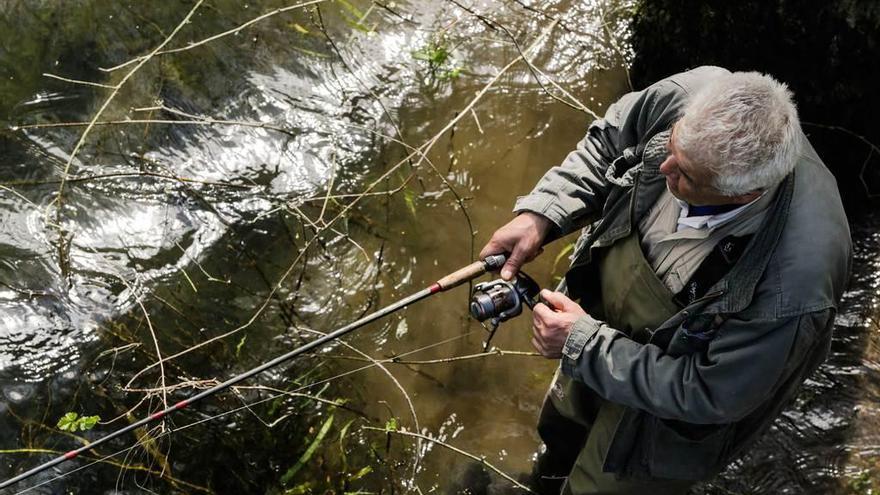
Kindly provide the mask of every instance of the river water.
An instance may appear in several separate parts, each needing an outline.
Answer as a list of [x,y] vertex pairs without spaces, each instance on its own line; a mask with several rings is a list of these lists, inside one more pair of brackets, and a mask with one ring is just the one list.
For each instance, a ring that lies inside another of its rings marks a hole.
[[[629,89],[627,27],[634,6],[624,1],[566,2],[315,1],[303,6],[275,1],[202,3],[176,32],[193,2],[138,3],[83,1],[6,4],[2,37],[0,163],[0,315],[0,476],[4,479],[273,357],[428,285],[471,260],[494,229],[509,219],[512,202],[573,147],[593,117]],[[486,330],[466,316],[467,289],[462,286],[366,327],[345,340],[261,376],[175,416],[156,430],[142,431],[99,450],[104,462],[78,460],[17,485],[18,491],[45,482],[30,493],[155,493],[478,492],[473,460],[432,443],[374,430],[391,424],[445,441],[515,476],[528,470],[539,443],[533,425],[555,363],[515,353],[449,361],[479,352]],[[877,329],[872,320],[876,303],[877,220],[868,217],[853,226],[858,250],[854,280],[839,316],[833,354],[759,446],[698,493],[868,493],[877,459]],[[551,245],[527,270],[544,286],[552,286],[565,270],[568,238]],[[530,352],[528,317],[503,324],[492,344],[505,351]],[[94,431],[61,433],[54,424],[68,411],[102,417]],[[179,51],[107,70],[149,52],[171,37],[165,48]],[[366,358],[402,360],[377,366]],[[493,479],[490,490],[503,491],[504,481]]]

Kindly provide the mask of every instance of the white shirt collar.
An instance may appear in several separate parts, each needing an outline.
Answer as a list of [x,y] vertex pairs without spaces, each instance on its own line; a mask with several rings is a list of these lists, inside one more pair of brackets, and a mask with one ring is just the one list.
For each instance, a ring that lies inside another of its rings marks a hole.
[[766,191],[752,201],[732,210],[719,214],[687,217],[690,206],[684,201],[674,198],[681,208],[677,222],[676,231],[677,233],[687,228],[692,229],[713,229],[717,226],[730,220],[738,215],[761,198],[767,191]]

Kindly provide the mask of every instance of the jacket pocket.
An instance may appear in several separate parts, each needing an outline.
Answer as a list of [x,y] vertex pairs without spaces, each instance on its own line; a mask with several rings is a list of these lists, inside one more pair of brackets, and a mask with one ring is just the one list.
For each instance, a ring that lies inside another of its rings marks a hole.
[[701,480],[718,473],[724,466],[724,454],[733,430],[731,425],[699,425],[670,420],[665,420],[649,415],[646,437],[648,442],[646,465],[652,478],[683,480]]

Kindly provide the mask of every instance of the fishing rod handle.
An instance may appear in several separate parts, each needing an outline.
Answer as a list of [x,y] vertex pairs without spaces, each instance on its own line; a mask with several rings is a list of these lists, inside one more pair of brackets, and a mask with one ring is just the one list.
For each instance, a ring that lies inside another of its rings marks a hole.
[[439,289],[444,291],[457,286],[463,283],[473,279],[487,272],[500,269],[504,264],[506,260],[506,256],[502,254],[487,256],[484,260],[474,262],[442,278],[435,284]]

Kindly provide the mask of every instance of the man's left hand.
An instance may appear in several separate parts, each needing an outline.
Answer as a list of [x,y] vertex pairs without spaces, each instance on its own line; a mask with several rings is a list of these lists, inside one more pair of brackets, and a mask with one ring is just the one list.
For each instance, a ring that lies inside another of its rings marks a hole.
[[554,292],[544,289],[540,294],[545,303],[536,304],[533,310],[533,333],[532,344],[545,358],[557,359],[562,356],[562,349],[574,323],[583,316],[587,315],[580,305],[560,292]]

